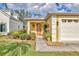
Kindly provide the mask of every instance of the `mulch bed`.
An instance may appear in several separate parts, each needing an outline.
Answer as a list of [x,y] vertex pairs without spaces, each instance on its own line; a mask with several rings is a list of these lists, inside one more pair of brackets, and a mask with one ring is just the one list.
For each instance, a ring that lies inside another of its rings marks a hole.
[[49,41],[48,42],[45,38],[44,40],[48,46],[56,46],[63,45],[63,43],[61,42],[52,42],[51,40]]

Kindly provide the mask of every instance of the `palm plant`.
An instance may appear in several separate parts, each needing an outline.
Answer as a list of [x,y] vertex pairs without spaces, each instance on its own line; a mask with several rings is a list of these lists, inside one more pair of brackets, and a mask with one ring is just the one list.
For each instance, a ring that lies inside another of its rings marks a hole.
[[20,42],[22,43],[6,43],[0,44],[0,55],[2,56],[6,55],[7,56],[22,56],[23,54],[23,56],[28,54],[29,48],[32,46],[30,44],[24,43]]

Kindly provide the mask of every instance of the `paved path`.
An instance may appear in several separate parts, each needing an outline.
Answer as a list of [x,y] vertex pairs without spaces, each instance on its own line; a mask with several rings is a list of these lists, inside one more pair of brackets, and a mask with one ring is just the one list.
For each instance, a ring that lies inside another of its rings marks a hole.
[[46,52],[49,51],[47,52],[53,51],[57,51],[62,52],[60,51],[64,52],[68,52],[72,51],[79,52],[79,44],[76,43],[79,43],[79,42],[75,43],[71,44],[73,43],[69,44],[71,43],[67,44],[66,44],[59,46],[48,46],[43,39],[42,36],[38,36],[36,40],[36,51],[42,52]]

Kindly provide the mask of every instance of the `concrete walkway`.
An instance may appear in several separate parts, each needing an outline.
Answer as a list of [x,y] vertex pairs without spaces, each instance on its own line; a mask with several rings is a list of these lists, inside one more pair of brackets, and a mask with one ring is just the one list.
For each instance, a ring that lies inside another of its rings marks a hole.
[[36,51],[41,52],[49,52],[53,51],[60,52],[72,52],[70,51],[75,52],[79,52],[79,44],[76,43],[79,43],[79,42],[75,43],[65,43],[64,45],[56,46],[48,46],[43,39],[43,37],[42,36],[38,36],[36,40]]

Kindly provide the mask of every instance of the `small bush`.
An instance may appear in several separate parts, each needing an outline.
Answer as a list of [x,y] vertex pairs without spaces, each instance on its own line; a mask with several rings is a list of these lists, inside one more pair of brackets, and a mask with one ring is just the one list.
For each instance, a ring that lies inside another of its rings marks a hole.
[[23,40],[26,39],[27,32],[26,29],[24,29],[14,32],[12,32],[8,34],[10,37],[15,39],[19,38]]
[[31,35],[27,35],[26,38],[27,40],[31,40]]
[[43,35],[44,39],[48,40],[48,38],[52,39],[52,35],[51,32],[45,32]]
[[25,40],[26,38],[27,33],[26,29],[23,29],[17,32],[19,32],[19,37],[21,40]]
[[33,31],[31,34],[31,39],[34,40],[36,39],[36,35]]
[[26,29],[23,29],[18,31],[19,33],[20,34],[27,33]]
[[0,34],[0,38],[4,35]]
[[12,32],[11,34],[14,39],[20,38],[19,37],[19,32]]
[[27,35],[26,33],[21,33],[23,34],[19,34],[19,36],[21,40],[25,40]]

